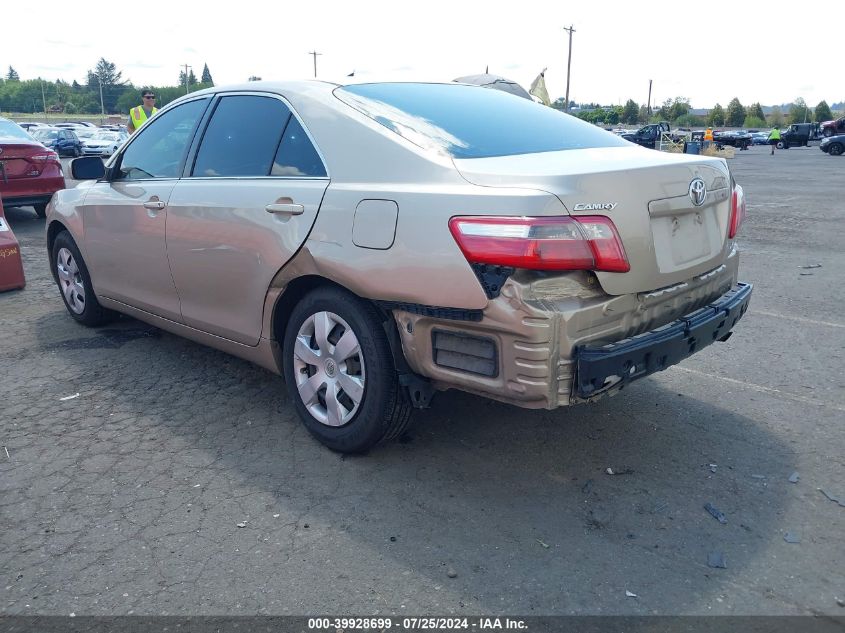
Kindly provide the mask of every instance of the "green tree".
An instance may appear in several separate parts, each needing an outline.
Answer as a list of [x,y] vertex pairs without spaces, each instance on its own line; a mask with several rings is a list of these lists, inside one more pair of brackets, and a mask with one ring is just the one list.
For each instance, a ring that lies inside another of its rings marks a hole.
[[676,97],[672,102],[669,108],[669,113],[668,120],[673,122],[689,113],[690,107],[689,99],[682,97]]
[[710,126],[714,126],[719,127],[725,125],[725,112],[721,105],[717,103],[714,107],[710,112],[707,118],[707,124]]
[[564,111],[566,110],[565,105],[565,101],[563,97],[561,97],[554,101],[551,105],[552,108],[560,111]]
[[737,98],[735,98],[730,101],[727,109],[725,121],[727,126],[734,127],[741,127],[746,117],[746,110]]
[[16,70],[10,65],[6,78],[7,81],[20,81],[20,78]]
[[791,123],[798,123],[805,122],[811,119],[810,111],[803,98],[798,97],[790,106],[789,119]]
[[[195,75],[191,69],[187,76],[187,83],[189,87],[198,83]],[[186,77],[184,69],[183,71],[180,71],[179,80],[179,85],[183,87],[186,85]]]
[[660,120],[672,120],[670,115],[672,104],[672,100],[667,98],[656,112]]
[[784,124],[784,116],[779,106],[775,106],[770,113],[768,118],[768,122],[770,126],[775,127],[782,127]]
[[765,121],[765,115],[762,108],[761,104],[758,102],[753,104],[747,109],[746,114],[747,116],[752,117]]
[[766,123],[765,118],[757,118],[759,117],[748,115],[741,126],[747,129],[762,128],[766,127]]
[[102,87],[103,102],[106,112],[116,112],[118,100],[126,90],[131,90],[131,85],[129,81],[122,78],[122,72],[117,70],[116,65],[108,61],[104,58],[100,58],[94,70],[88,71],[87,80],[88,88],[92,95],[96,95],[95,100],[99,101],[100,91]]
[[834,118],[831,110],[827,103],[823,99],[816,107],[814,112],[815,116],[815,121],[820,123],[826,121],[831,120]]
[[639,115],[639,105],[630,98],[625,104],[621,118],[621,122],[627,124],[634,124],[637,122]]
[[72,102],[68,102],[64,104],[64,113],[72,115],[77,113],[78,111],[77,106]]
[[214,83],[206,62],[204,66],[201,78],[201,82],[204,84],[208,84],[213,87]]
[[706,123],[703,117],[691,114],[683,115],[674,121],[675,127],[687,127],[685,128],[703,127]]

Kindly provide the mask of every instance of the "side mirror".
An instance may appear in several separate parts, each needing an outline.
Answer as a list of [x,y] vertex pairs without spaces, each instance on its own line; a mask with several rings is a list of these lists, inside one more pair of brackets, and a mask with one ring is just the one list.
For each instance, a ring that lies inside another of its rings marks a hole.
[[81,157],[71,161],[71,173],[74,180],[100,180],[105,174],[105,168],[101,157]]

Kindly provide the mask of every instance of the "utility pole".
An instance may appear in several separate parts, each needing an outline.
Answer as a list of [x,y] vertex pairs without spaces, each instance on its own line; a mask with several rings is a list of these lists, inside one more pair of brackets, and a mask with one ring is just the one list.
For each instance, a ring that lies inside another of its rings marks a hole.
[[185,80],[186,94],[187,95],[189,91],[189,76],[188,71],[193,67],[186,64],[183,65],[183,66],[185,70],[184,73]]
[[570,77],[571,60],[572,40],[572,35],[575,31],[572,24],[570,27],[562,29],[569,33],[569,51],[567,67],[567,80],[565,102],[565,112],[569,112],[569,99]]
[[314,70],[314,76],[316,79],[317,75],[317,56],[322,54],[315,51],[313,51],[308,53],[308,54],[313,56]]
[[103,95],[102,84],[101,80],[99,76],[97,76],[99,84],[100,95],[101,101],[101,125],[104,124],[105,115]]
[[47,109],[46,102],[44,87],[44,83],[42,79],[41,84],[42,98],[43,110],[44,108],[45,119],[48,119]]
[[649,83],[648,103],[647,106],[647,116],[650,117],[651,115],[651,104],[652,85],[652,81],[650,78]]

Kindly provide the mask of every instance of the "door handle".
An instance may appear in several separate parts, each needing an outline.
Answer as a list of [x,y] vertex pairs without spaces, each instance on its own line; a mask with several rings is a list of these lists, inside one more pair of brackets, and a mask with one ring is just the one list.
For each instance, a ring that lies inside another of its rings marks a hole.
[[143,203],[143,206],[148,209],[161,210],[165,208],[166,204],[162,201],[150,201]]
[[264,209],[269,213],[276,214],[299,215],[304,214],[304,206],[299,204],[269,204]]

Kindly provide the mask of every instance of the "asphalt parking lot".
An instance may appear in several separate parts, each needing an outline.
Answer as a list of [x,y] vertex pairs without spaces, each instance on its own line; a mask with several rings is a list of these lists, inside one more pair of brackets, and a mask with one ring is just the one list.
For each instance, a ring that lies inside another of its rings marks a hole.
[[[0,294],[0,362],[3,387],[0,462],[0,614],[522,614],[845,614],[845,294],[841,272],[845,269],[843,158],[826,156],[814,146],[770,153],[765,146],[738,153],[729,166],[746,191],[749,217],[741,231],[741,279],[756,284],[751,308],[732,338],[597,404],[553,411],[528,411],[455,392],[439,394],[405,438],[360,457],[340,457],[313,441],[298,420],[280,379],[262,369],[126,318],[99,331],[82,328],[68,317],[47,266],[44,225],[29,208],[5,211],[23,249],[27,289]],[[723,525],[703,508],[707,503],[726,515]]]

